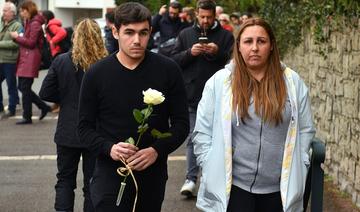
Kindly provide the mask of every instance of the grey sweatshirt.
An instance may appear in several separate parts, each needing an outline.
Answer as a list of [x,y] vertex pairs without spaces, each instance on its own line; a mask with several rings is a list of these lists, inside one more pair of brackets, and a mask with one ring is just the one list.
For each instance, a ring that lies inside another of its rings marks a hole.
[[233,158],[233,185],[252,193],[264,194],[268,193],[277,192],[280,190],[280,178],[284,148],[287,132],[291,117],[290,103],[288,98],[287,100],[283,114],[283,122],[276,126],[267,122],[264,123],[261,118],[255,114],[255,109],[253,103],[249,107],[249,114],[252,119],[245,119],[243,124],[237,114],[233,113],[232,122],[232,136]]

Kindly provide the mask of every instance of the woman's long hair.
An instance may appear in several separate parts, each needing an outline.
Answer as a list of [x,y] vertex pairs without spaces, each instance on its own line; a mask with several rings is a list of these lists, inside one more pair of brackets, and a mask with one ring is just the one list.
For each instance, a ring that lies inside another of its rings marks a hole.
[[72,60],[76,67],[80,67],[85,71],[93,64],[104,57],[108,54],[106,49],[104,43],[103,39],[101,35],[101,30],[98,24],[93,20],[86,18],[76,25],[72,40],[73,44],[72,49]]
[[[270,25],[264,20],[260,18],[251,18],[242,24],[236,38],[236,45],[234,45],[234,55],[235,69],[232,75],[231,86],[233,95],[232,104],[233,110],[238,112],[243,123],[245,118],[250,118],[249,116],[248,109],[251,103],[251,97],[253,97],[255,109],[255,113],[259,116],[266,122],[274,123],[277,126],[282,120],[282,111],[283,111],[286,99],[286,86],[280,61],[279,52],[276,44],[276,40]],[[239,50],[240,42],[240,38],[245,29],[251,26],[259,26],[265,29],[265,30],[269,36],[272,48],[268,61],[268,68],[262,80],[259,83],[250,73]]]

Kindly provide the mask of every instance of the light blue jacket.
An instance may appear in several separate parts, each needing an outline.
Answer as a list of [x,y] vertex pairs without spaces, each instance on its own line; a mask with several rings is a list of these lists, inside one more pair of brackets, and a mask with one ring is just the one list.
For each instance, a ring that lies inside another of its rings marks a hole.
[[[194,152],[197,158],[197,162],[202,170],[202,175],[200,181],[200,186],[196,205],[201,210],[208,212],[226,212],[232,183],[232,171],[231,118],[232,110],[231,101],[232,95],[230,81],[231,74],[235,65],[231,62],[211,77],[206,84],[197,111],[197,118],[194,133]],[[284,212],[298,212],[303,211],[303,196],[308,168],[310,163],[309,158],[309,151],[311,140],[315,133],[310,106],[310,101],[307,87],[297,73],[286,67],[284,74],[288,95],[290,100],[292,119],[289,126],[285,144],[281,174],[280,189]]]

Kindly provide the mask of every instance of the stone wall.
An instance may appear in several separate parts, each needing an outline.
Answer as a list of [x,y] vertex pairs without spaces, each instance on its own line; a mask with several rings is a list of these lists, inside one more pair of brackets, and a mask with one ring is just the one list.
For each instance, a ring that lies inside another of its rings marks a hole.
[[[326,150],[325,173],[331,176],[335,184],[342,190],[350,194],[354,203],[360,208],[360,143],[359,139],[360,133],[360,42],[360,29],[348,29],[342,33],[336,32],[332,33],[328,44],[319,46],[314,44],[313,36],[309,33],[304,33],[304,40],[302,44],[293,51],[287,54],[283,61],[289,66],[298,72],[303,78],[310,90],[313,114],[317,130],[316,136],[326,143]],[[325,57],[318,53],[322,50],[329,51]]]

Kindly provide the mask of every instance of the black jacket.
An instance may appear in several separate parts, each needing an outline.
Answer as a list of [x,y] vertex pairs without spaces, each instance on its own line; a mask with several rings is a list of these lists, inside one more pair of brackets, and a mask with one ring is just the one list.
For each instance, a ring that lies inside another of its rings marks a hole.
[[216,72],[224,67],[231,57],[234,40],[233,36],[230,32],[223,29],[217,21],[212,28],[207,31],[208,42],[214,42],[219,48],[217,55],[207,55],[191,56],[191,47],[197,42],[201,32],[199,27],[196,23],[193,27],[189,27],[183,30],[179,35],[171,56],[181,67],[183,71],[183,76],[184,78],[188,101],[190,107],[197,108],[198,102],[200,101],[203,89],[207,80]]
[[80,69],[77,71],[71,59],[71,52],[60,55],[53,61],[47,75],[43,81],[39,95],[43,100],[60,104],[60,109],[56,132],[55,133],[54,141],[59,145],[71,147],[85,147],[85,145],[81,143],[77,132],[78,116],[78,105],[81,82],[84,72]]
[[176,38],[182,29],[183,29],[188,26],[186,23],[181,22],[180,18],[177,18],[173,20],[170,18],[168,13],[166,13],[162,16],[158,14],[153,18],[152,23],[152,33],[158,32],[159,30],[160,34],[160,44],[170,39],[171,38]]
[[105,45],[108,52],[110,54],[119,50],[118,40],[114,38],[112,32],[111,28],[107,27],[104,28],[105,38]]

